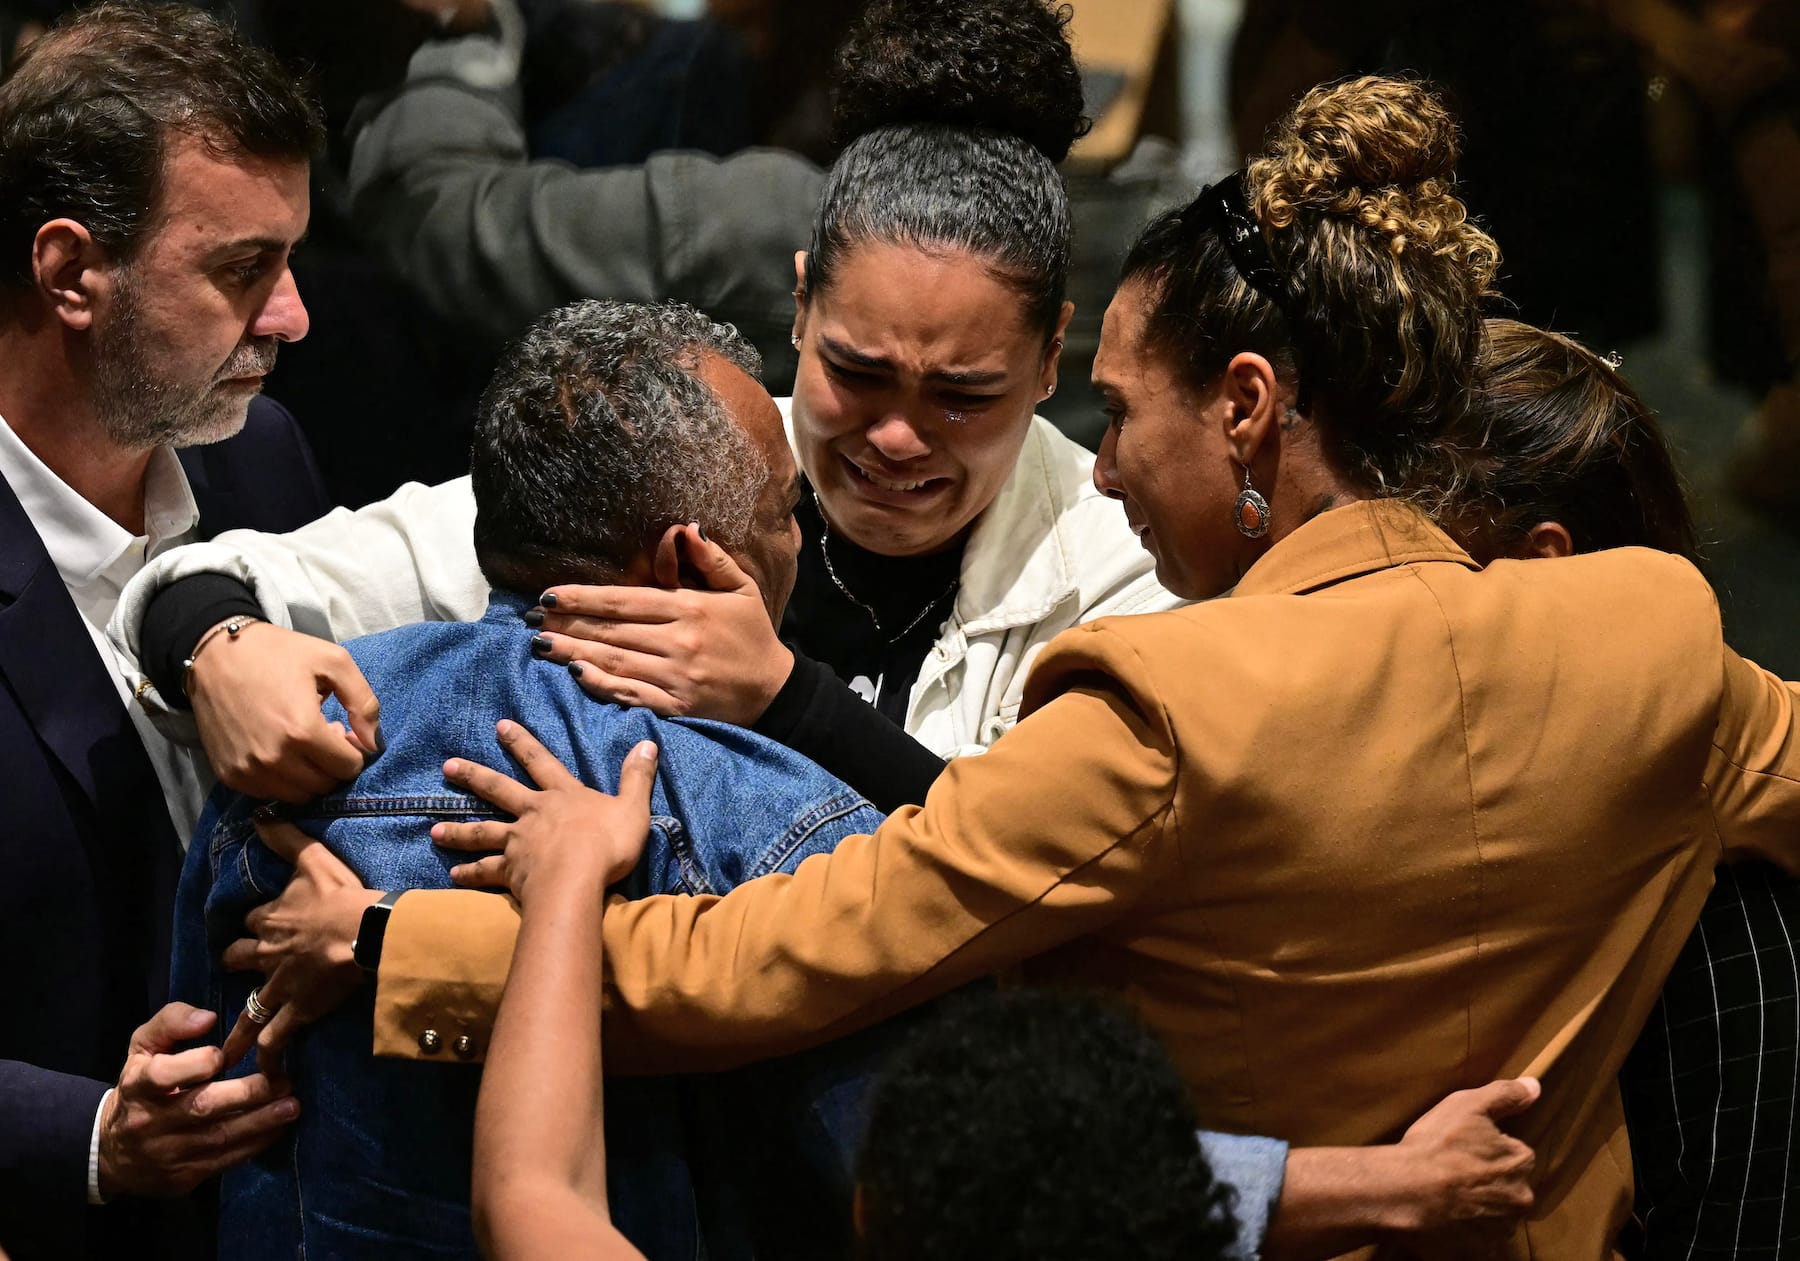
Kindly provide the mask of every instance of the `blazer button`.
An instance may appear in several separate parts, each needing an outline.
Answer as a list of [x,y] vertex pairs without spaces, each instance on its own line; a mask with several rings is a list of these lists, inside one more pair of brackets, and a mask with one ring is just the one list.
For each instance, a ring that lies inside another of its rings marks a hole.
[[454,1054],[461,1059],[468,1059],[475,1053],[475,1042],[467,1033],[457,1037],[453,1044]]
[[441,1035],[435,1030],[429,1029],[419,1034],[418,1043],[421,1052],[427,1055],[435,1055],[441,1048],[442,1042]]

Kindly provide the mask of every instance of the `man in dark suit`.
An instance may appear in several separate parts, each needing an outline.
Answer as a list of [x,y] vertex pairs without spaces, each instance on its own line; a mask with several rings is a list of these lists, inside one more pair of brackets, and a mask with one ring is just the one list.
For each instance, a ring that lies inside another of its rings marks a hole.
[[163,1003],[173,882],[207,780],[205,765],[155,732],[130,693],[102,630],[122,584],[160,550],[234,526],[291,529],[325,507],[304,442],[285,410],[253,400],[281,342],[299,339],[308,325],[287,261],[307,225],[310,158],[321,138],[316,111],[279,65],[200,12],[177,7],[104,5],[74,17],[40,40],[0,89],[0,772],[10,821],[0,833],[0,955],[7,967],[0,1032],[0,1244],[14,1259],[202,1255],[206,1247],[193,1187],[269,1142],[294,1115],[280,1085],[259,1075],[225,1082],[217,1050],[180,1048],[209,1029],[212,1017]]

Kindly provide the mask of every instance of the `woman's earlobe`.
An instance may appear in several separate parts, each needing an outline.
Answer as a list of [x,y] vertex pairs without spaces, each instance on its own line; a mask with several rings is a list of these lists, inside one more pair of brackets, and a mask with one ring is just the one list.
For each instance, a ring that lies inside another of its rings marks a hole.
[[1548,559],[1567,557],[1575,554],[1575,548],[1571,532],[1561,523],[1556,521],[1544,521],[1533,526],[1527,533],[1527,550],[1532,557]]

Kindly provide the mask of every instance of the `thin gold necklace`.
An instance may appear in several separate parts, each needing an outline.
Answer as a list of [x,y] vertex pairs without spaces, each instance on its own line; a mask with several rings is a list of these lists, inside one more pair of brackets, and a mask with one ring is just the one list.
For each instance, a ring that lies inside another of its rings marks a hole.
[[[878,635],[887,636],[887,632],[875,610],[852,592],[839,576],[831,559],[830,546],[831,530],[815,488],[808,487],[822,526],[820,549],[829,578],[840,593],[867,615]],[[905,638],[948,596],[956,590],[960,583],[960,573],[944,590],[936,596],[898,633],[886,638],[885,643],[890,646]]]

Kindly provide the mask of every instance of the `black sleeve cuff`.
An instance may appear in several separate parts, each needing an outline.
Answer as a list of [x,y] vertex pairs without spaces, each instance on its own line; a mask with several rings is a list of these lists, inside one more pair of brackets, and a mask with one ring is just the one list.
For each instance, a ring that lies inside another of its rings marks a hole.
[[752,729],[806,756],[865,796],[879,809],[888,813],[904,804],[921,804],[945,762],[849,689],[829,668],[796,651],[791,676]]
[[789,644],[794,656],[793,668],[781,689],[752,727],[755,732],[792,748],[795,734],[804,723],[808,710],[821,686],[836,681],[829,668],[805,656]]
[[141,668],[170,707],[188,709],[190,704],[183,688],[184,663],[203,634],[214,625],[235,615],[264,616],[263,611],[246,583],[228,575],[204,573],[177,580],[155,594],[145,611],[140,637]]

